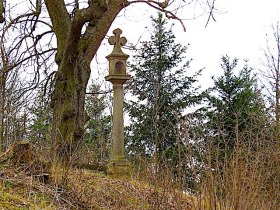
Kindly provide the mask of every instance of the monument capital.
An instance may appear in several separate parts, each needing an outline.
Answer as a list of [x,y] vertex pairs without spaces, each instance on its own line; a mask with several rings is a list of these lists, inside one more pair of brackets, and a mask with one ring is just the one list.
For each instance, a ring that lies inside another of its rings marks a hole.
[[112,45],[114,45],[114,48],[111,54],[105,57],[108,59],[109,63],[109,75],[105,77],[106,80],[111,82],[114,84],[124,84],[126,81],[131,79],[131,76],[127,74],[126,69],[126,62],[129,55],[123,53],[121,47],[125,45],[127,41],[125,37],[121,37],[121,33],[122,33],[121,29],[118,28],[113,31],[114,35],[110,37],[108,41]]

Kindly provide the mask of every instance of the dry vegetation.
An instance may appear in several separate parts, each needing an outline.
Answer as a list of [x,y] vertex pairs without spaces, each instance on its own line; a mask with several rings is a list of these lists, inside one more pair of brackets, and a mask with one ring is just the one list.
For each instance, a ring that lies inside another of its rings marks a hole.
[[[232,150],[228,148],[223,148],[213,144],[213,139],[210,139],[209,143],[205,146],[206,150],[203,154],[206,157],[203,168],[197,173],[201,175],[201,180],[197,182],[197,191],[199,195],[197,198],[197,205],[198,209],[244,210],[280,210],[280,152],[279,143],[272,128],[268,126],[258,127],[258,121],[253,121],[250,125],[241,132],[237,129],[235,133],[235,145]],[[221,139],[222,142],[228,139]]]
[[[51,167],[33,152],[29,143],[21,142],[12,146],[5,154],[1,156],[1,169],[0,184],[1,188],[0,195],[0,207],[3,209],[140,209],[191,209],[194,200],[189,196],[180,193],[173,188],[169,188],[151,185],[142,181],[138,181],[134,179],[127,181],[119,179],[113,179],[107,176],[103,173],[98,173],[93,171],[78,169],[69,169],[67,175],[67,183],[63,189],[56,185],[54,174],[58,174]],[[19,152],[22,156],[18,157]]]
[[5,169],[5,174],[1,178],[1,200],[0,207],[7,209],[140,209],[191,209],[191,205],[192,199],[188,196],[181,197],[182,195],[173,191],[167,193],[155,188],[146,186],[140,182],[134,181],[125,181],[112,179],[101,174],[80,170],[72,170],[69,174],[67,187],[60,192],[55,185],[48,183],[48,184],[40,182],[32,177],[13,169]]
[[[183,178],[175,180],[169,167],[162,167],[156,170],[155,165],[143,159],[134,172],[134,176],[132,180],[112,179],[104,173],[90,170],[72,168],[67,171],[66,184],[63,189],[57,186],[55,174],[59,174],[59,169],[54,169],[33,151],[33,147],[29,143],[21,142],[14,145],[0,158],[1,165],[0,182],[1,189],[0,194],[0,208],[5,209],[140,209],[161,209],[226,210],[278,210],[280,205],[279,201],[280,177],[279,149],[276,142],[269,140],[269,133],[262,130],[260,135],[255,135],[254,144],[249,143],[251,132],[239,133],[239,142],[230,156],[226,156],[223,162],[217,162],[213,161],[221,152],[219,148],[215,148],[209,143],[206,154],[208,158],[202,168],[192,167],[193,174],[198,174],[202,178],[197,180],[195,187],[195,194],[183,193],[186,182]],[[192,156],[191,151],[187,155]]]

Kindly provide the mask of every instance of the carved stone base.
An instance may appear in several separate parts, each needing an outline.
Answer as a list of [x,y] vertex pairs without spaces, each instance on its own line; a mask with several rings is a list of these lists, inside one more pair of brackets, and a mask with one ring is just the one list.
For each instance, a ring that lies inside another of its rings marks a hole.
[[127,178],[131,178],[132,174],[132,167],[129,161],[124,158],[126,157],[115,157],[108,163],[107,168],[107,174],[110,176],[118,178],[123,178],[121,177]]

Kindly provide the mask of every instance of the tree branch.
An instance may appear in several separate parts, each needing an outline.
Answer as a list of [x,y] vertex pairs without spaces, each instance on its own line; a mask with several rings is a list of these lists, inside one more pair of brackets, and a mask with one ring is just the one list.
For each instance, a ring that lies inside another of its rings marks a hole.
[[112,93],[113,92],[112,88],[111,90],[105,91],[91,92],[86,92],[87,95],[94,95],[105,94]]
[[129,4],[140,3],[144,3],[153,8],[164,13],[165,13],[166,17],[170,19],[174,19],[178,21],[179,21],[182,26],[184,31],[186,32],[186,28],[182,20],[178,17],[172,12],[166,9],[173,1],[172,0],[170,4],[170,0],[166,0],[162,2],[158,2],[153,0],[135,0],[133,1],[129,1]]
[[85,33],[84,38],[82,41],[84,44],[86,48],[85,57],[85,62],[89,65],[97,51],[102,41],[106,35],[112,23],[118,14],[121,10],[129,5],[128,1],[126,0],[111,0],[113,1],[108,1],[108,5],[107,9],[99,19],[95,20],[95,22],[91,22],[86,32]]
[[63,51],[65,48],[68,32],[70,28],[71,21],[69,13],[67,11],[66,6],[64,2],[64,0],[45,0],[46,5],[51,19],[54,31],[56,35],[57,41],[57,46],[58,50],[56,58],[56,62],[60,62]]
[[36,6],[35,15],[38,16],[40,15],[42,6],[42,0],[36,0]]
[[47,50],[46,50],[39,53],[32,54],[27,57],[21,59],[17,62],[13,64],[11,64],[6,68],[4,73],[7,73],[20,65],[31,58],[34,57],[41,55],[42,55],[49,52],[53,52],[57,50],[56,48],[52,48]]
[[209,1],[207,1],[208,5],[210,8],[210,12],[205,26],[206,28],[211,18],[215,21],[216,21],[214,17],[213,12],[215,8],[215,0],[212,0],[212,2],[210,5]]

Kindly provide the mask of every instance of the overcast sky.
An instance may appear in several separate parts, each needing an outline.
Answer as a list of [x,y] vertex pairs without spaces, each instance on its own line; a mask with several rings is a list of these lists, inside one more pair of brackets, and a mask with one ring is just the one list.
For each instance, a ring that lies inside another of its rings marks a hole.
[[[200,9],[200,5],[185,8],[177,15],[183,19],[187,31],[185,33],[179,22],[175,22],[174,31],[178,41],[184,45],[189,44],[188,56],[194,59],[192,66],[197,69],[205,67],[203,80],[209,82],[210,76],[221,73],[219,66],[221,56],[227,54],[231,57],[236,57],[240,59],[249,59],[249,65],[259,69],[262,50],[266,45],[266,34],[271,32],[271,24],[280,20],[280,0],[216,0],[216,7],[218,11],[215,15],[216,23],[212,20],[205,29],[207,18],[206,14],[198,18],[192,19],[204,13]],[[119,27],[123,30],[123,34],[131,43],[136,44],[140,37],[143,41],[148,34],[146,27],[151,23],[149,16],[156,15],[156,11],[150,10],[146,5],[137,4],[128,8],[119,15],[109,31],[110,36],[113,29]],[[112,47],[102,45],[97,59],[102,62],[104,55],[110,53]],[[101,68],[100,73],[106,74]],[[130,53],[127,49],[126,53]],[[100,53],[101,51],[106,54]]]

